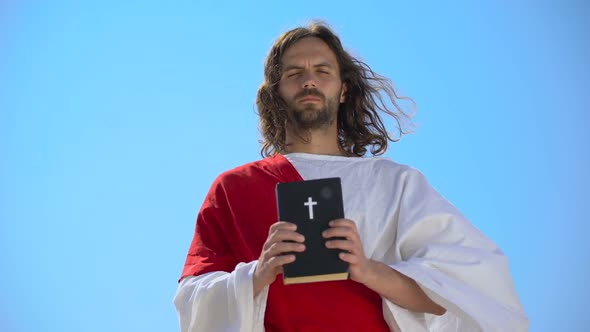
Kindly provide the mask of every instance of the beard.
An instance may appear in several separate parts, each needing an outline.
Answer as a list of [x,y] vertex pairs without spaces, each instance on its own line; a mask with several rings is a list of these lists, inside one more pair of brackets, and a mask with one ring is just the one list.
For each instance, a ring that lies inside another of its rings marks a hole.
[[[325,128],[331,125],[336,121],[339,104],[339,94],[333,97],[326,97],[316,89],[306,89],[296,95],[292,100],[287,103],[287,110],[290,123],[300,130],[315,130]],[[319,97],[322,101],[318,103],[297,103],[296,101],[306,96],[311,96]]]

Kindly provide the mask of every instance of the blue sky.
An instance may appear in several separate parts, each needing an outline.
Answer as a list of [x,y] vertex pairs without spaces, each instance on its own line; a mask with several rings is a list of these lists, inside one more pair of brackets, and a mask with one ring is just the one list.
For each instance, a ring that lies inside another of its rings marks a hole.
[[277,35],[314,17],[326,20],[339,34],[348,50],[368,63],[376,71],[391,78],[401,94],[412,97],[418,104],[415,133],[392,145],[386,156],[420,169],[435,187],[506,252],[516,286],[531,323],[531,331],[581,331],[590,324],[585,309],[589,304],[590,228],[583,211],[588,203],[589,174],[588,87],[590,83],[589,6],[585,1],[439,2],[364,1],[354,6],[339,2],[318,3],[162,1],[4,1],[0,3],[0,292],[0,331],[173,331],[179,329],[172,300],[192,235],[196,214],[213,179],[222,171],[259,158],[257,119],[254,107],[255,94],[261,81],[264,57]]

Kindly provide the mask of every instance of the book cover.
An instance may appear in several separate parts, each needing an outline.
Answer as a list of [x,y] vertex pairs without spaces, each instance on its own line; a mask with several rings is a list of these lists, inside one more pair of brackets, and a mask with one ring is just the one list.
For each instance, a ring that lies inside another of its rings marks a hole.
[[296,260],[292,263],[284,265],[283,280],[284,284],[291,284],[337,280],[344,280],[348,278],[348,263],[341,260],[337,255],[342,251],[338,249],[330,249],[325,247],[325,240],[320,233],[329,228],[329,221],[344,217],[342,193],[340,178],[326,178],[322,179],[277,184],[276,191],[279,220],[297,224],[297,231],[305,236],[306,251],[299,253],[295,252]]

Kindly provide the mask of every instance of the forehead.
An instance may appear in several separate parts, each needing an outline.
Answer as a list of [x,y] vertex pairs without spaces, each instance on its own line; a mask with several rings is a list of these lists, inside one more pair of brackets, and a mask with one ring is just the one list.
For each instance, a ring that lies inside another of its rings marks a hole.
[[337,66],[338,64],[335,54],[325,42],[319,38],[315,37],[307,37],[298,41],[289,47],[282,56],[281,61],[282,65],[309,61],[313,62],[328,62]]

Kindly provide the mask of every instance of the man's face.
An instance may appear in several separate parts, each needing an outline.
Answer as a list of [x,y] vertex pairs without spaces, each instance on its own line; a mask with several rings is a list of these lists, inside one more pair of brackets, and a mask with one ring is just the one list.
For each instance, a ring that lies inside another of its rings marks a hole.
[[291,113],[291,118],[299,129],[317,129],[326,127],[335,123],[339,104],[344,102],[345,89],[340,78],[339,66],[335,55],[325,42],[318,38],[309,37],[300,40],[288,48],[281,59],[282,73],[279,84],[278,92],[287,105],[287,111]]

